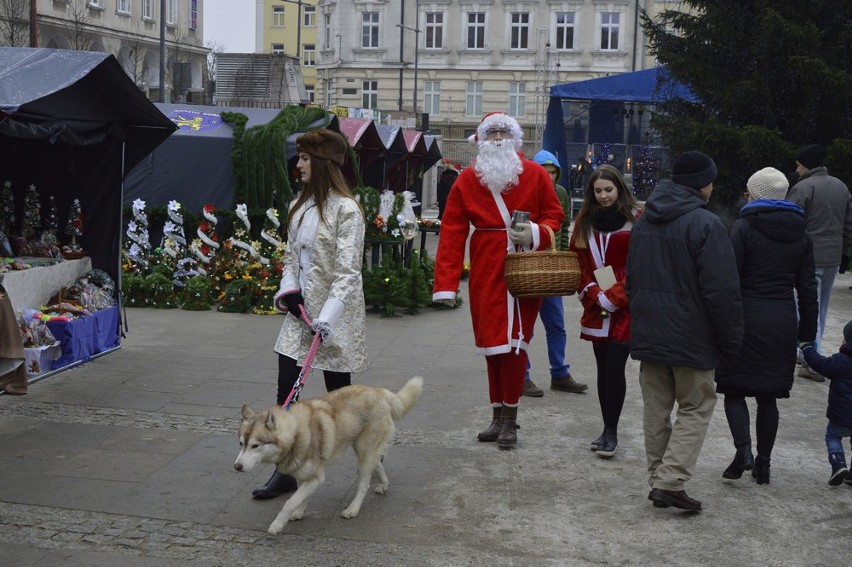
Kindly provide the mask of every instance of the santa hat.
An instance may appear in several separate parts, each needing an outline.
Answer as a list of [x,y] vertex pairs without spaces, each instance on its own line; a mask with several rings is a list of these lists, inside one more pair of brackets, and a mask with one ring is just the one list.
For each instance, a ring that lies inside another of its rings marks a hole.
[[475,133],[468,138],[469,142],[473,144],[486,139],[487,130],[493,127],[503,127],[509,130],[510,136],[514,143],[515,147],[519,150],[523,142],[523,131],[516,119],[503,112],[492,112],[485,115],[477,128]]

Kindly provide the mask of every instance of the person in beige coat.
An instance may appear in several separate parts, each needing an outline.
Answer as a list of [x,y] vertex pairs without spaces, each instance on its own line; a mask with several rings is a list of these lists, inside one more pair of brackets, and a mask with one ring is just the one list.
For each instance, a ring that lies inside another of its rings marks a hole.
[[[275,307],[287,315],[274,347],[279,361],[277,404],[283,404],[292,390],[314,337],[318,333],[322,340],[311,368],[323,370],[327,390],[331,391],[351,384],[351,373],[366,370],[366,316],[361,269],[363,258],[365,227],[363,211],[347,186],[340,169],[346,159],[348,144],[340,134],[327,130],[305,133],[297,139],[298,168],[302,188],[289,213],[287,246],[280,288],[275,297]],[[276,470],[266,485],[253,491],[253,497],[260,499],[271,498],[296,489],[295,479]]]

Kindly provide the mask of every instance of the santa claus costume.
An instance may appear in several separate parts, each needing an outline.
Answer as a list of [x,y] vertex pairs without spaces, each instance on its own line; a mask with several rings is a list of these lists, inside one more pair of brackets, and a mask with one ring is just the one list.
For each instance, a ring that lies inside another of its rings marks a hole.
[[[472,141],[478,144],[478,155],[472,166],[462,172],[451,189],[443,217],[435,264],[433,301],[455,301],[465,258],[465,246],[470,234],[470,258],[469,301],[476,352],[485,355],[493,418],[490,427],[478,434],[479,441],[496,443],[502,448],[510,448],[516,444],[517,410],[522,392],[529,344],[541,303],[540,299],[516,299],[508,293],[504,277],[504,262],[507,253],[522,250],[535,250],[550,247],[550,236],[540,225],[547,225],[556,233],[565,217],[552,186],[552,181],[545,169],[519,153],[524,133],[515,119],[503,113],[491,113],[482,120]],[[511,228],[512,216],[514,210],[529,212],[531,235],[526,245],[519,248],[513,240]],[[505,137],[494,141],[495,133]]]

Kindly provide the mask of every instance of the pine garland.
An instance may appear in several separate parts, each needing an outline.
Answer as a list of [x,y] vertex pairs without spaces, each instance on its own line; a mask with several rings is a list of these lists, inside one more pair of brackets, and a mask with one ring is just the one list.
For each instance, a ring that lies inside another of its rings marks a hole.
[[[234,123],[232,160],[235,182],[234,203],[246,203],[249,210],[254,211],[275,207],[284,212],[282,222],[286,225],[286,214],[293,195],[288,176],[286,153],[287,137],[293,133],[322,129],[330,123],[332,114],[318,107],[306,108],[296,105],[288,105],[273,120],[266,124],[245,129],[244,115],[236,113],[222,113],[223,121]],[[316,122],[321,125],[312,127]]]

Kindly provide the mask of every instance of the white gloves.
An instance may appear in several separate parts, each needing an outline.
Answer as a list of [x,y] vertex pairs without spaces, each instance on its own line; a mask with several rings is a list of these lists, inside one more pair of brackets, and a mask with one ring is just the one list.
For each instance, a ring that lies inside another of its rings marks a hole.
[[532,244],[533,238],[533,231],[530,223],[517,223],[514,228],[509,229],[509,235],[513,243],[518,246],[527,247],[527,248]]

